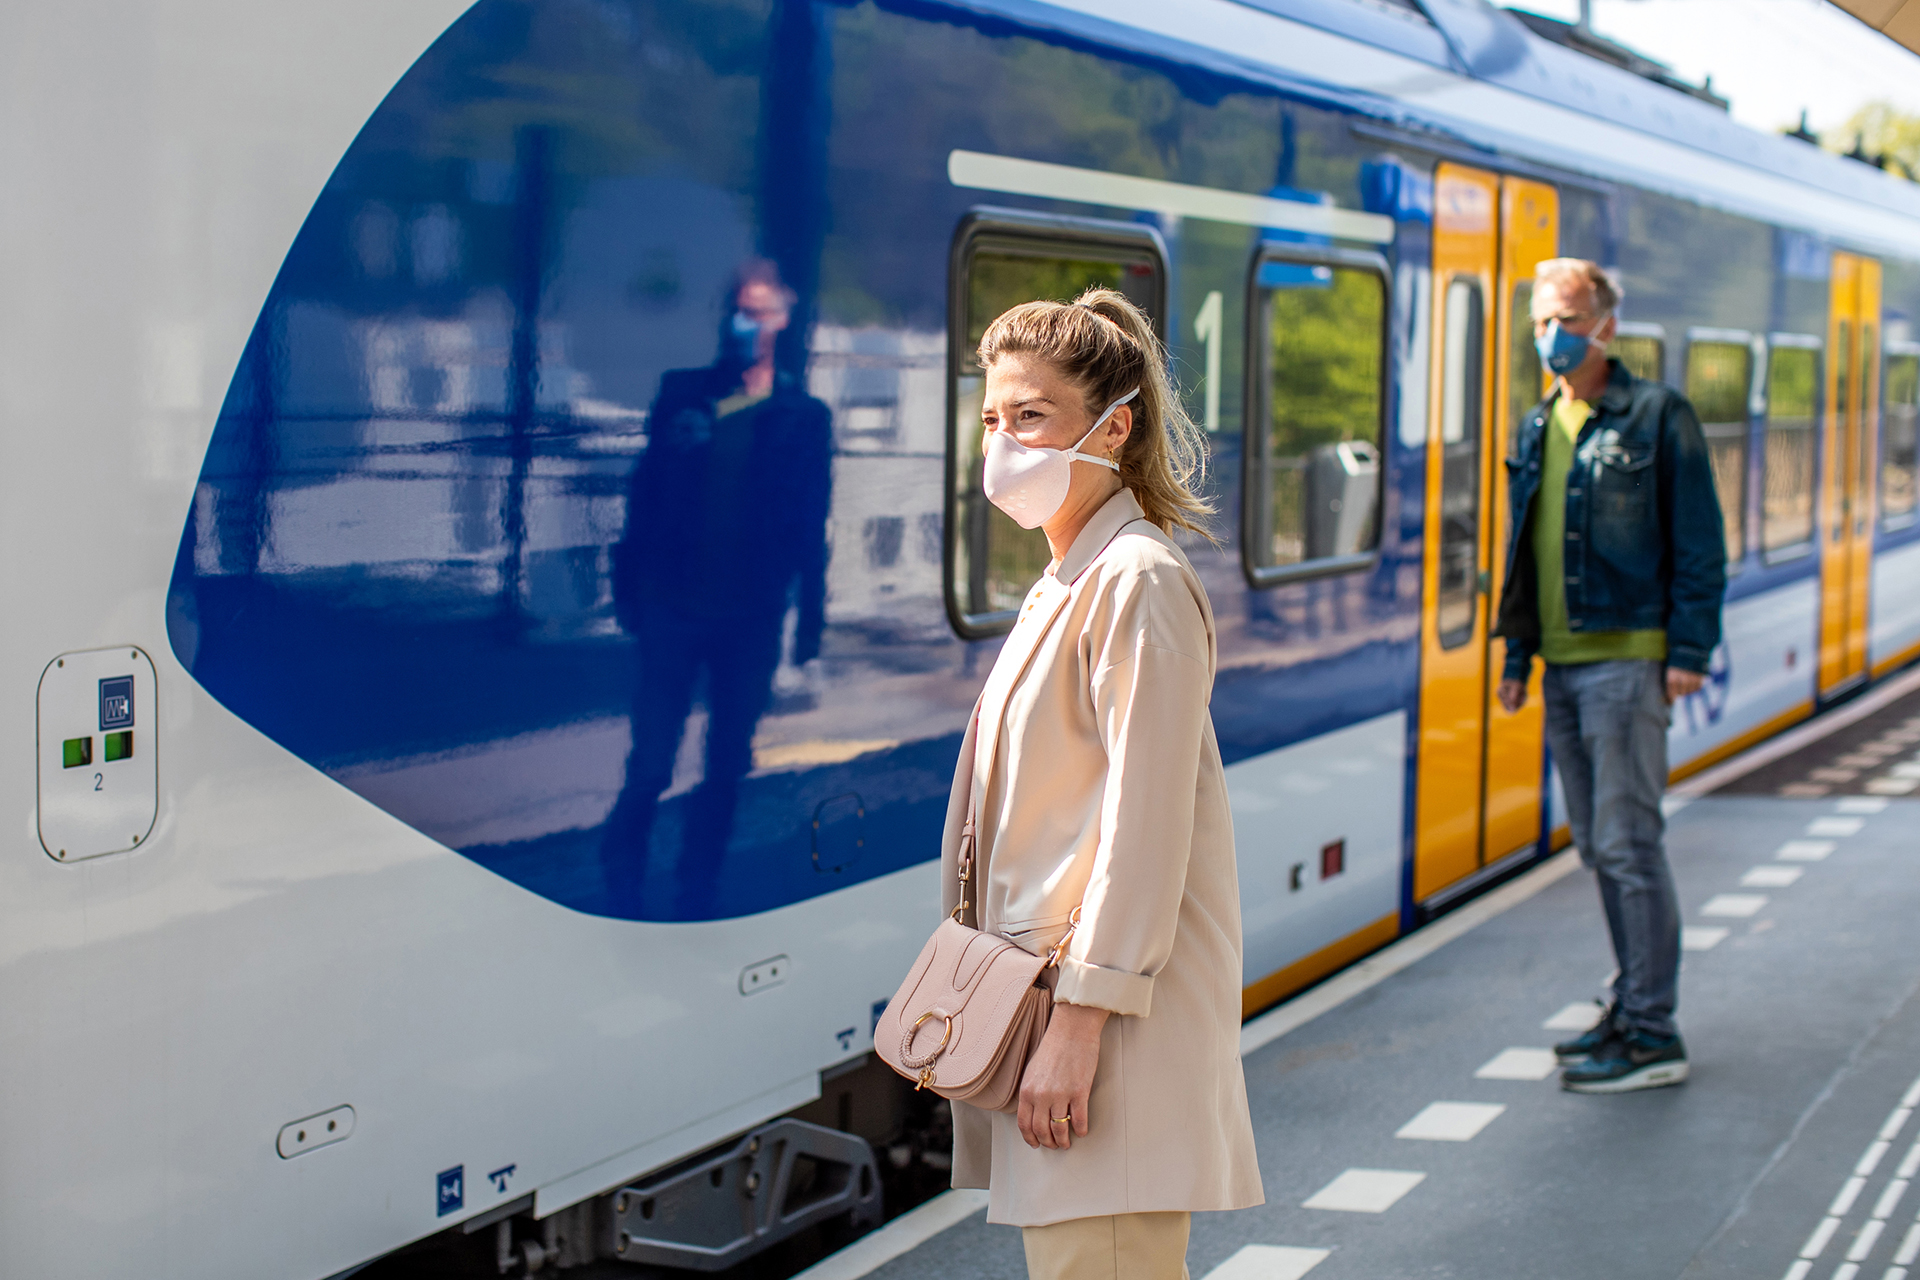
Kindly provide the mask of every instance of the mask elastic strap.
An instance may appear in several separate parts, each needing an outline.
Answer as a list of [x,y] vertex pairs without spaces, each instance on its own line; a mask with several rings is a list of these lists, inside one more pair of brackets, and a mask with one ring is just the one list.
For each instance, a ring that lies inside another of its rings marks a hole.
[[1111,416],[1120,406],[1129,402],[1139,395],[1140,388],[1136,388],[1126,395],[1112,402],[1099,417],[1089,430],[1067,453],[1069,459],[1078,459],[1105,466],[1116,472],[1120,470],[1118,464],[1111,457],[1090,455],[1079,452],[1079,446],[1085,443]]

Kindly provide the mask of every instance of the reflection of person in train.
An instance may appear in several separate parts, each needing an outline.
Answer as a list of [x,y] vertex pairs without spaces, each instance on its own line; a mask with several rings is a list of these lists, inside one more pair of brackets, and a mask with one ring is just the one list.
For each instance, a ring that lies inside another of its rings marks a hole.
[[[625,532],[614,554],[614,600],[621,625],[636,641],[638,665],[625,784],[605,830],[602,856],[614,915],[694,919],[709,913],[733,827],[741,781],[751,768],[754,728],[768,704],[789,610],[798,606],[792,660],[799,665],[818,655],[824,619],[825,526],[831,477],[831,420],[826,404],[806,394],[800,375],[775,357],[796,300],[773,264],[755,259],[739,271],[721,327],[719,356],[710,367],[665,372],[648,420],[649,444],[630,481]],[[673,866],[674,900],[642,902],[661,793],[671,785],[676,756],[697,693],[706,710],[703,777],[682,803],[680,853]]]

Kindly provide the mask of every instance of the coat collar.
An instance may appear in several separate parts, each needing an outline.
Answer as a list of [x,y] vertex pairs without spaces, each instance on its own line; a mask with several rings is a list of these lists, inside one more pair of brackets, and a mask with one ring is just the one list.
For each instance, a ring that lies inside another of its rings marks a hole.
[[1058,563],[1050,567],[1051,589],[1030,595],[1015,630],[1008,638],[977,707],[972,805],[984,795],[991,775],[1008,697],[1072,593],[1070,589],[1127,524],[1144,518],[1143,510],[1131,491],[1123,487],[1094,514]]
[[[1607,385],[1598,397],[1588,421],[1589,426],[1604,413],[1625,413],[1631,406],[1635,375],[1616,357],[1608,357],[1609,376]],[[1562,383],[1556,379],[1551,391],[1534,413],[1527,427],[1529,438],[1541,432],[1562,392]],[[1582,437],[1588,434],[1583,426]]]
[[1091,518],[1077,535],[1067,552],[1050,570],[1056,580],[1071,586],[1127,524],[1144,518],[1144,511],[1130,489],[1122,487]]

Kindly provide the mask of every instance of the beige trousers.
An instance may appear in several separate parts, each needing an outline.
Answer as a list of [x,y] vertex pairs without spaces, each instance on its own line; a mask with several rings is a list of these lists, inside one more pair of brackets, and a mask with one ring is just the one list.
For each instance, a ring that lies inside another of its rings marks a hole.
[[1190,1228],[1189,1212],[1147,1212],[1082,1218],[1022,1230],[1030,1280],[1189,1280],[1185,1260]]

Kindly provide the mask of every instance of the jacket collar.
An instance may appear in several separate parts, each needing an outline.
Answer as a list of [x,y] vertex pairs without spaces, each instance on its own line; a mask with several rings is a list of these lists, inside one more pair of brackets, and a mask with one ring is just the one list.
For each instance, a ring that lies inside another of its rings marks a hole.
[[1130,489],[1122,487],[1091,518],[1077,535],[1066,553],[1051,569],[1055,580],[1071,586],[1126,525],[1144,518],[1144,511]]
[[[1028,601],[1037,612],[1008,638],[976,709],[973,791],[969,805],[985,794],[992,772],[1008,697],[1071,595],[1071,591],[1055,589]],[[1129,489],[1122,488],[1094,514],[1058,563],[1050,567],[1056,583],[1070,588],[1122,529],[1145,515]]]
[[[1600,412],[1623,413],[1630,408],[1635,377],[1617,358],[1608,357],[1609,378],[1595,405],[1595,418]],[[1553,407],[1562,394],[1563,383],[1556,378],[1551,391],[1535,412],[1539,424],[1543,424],[1551,415]]]
[[1630,407],[1635,377],[1618,358],[1608,357],[1609,375],[1608,383],[1601,395],[1597,407],[1611,413],[1623,413]]

